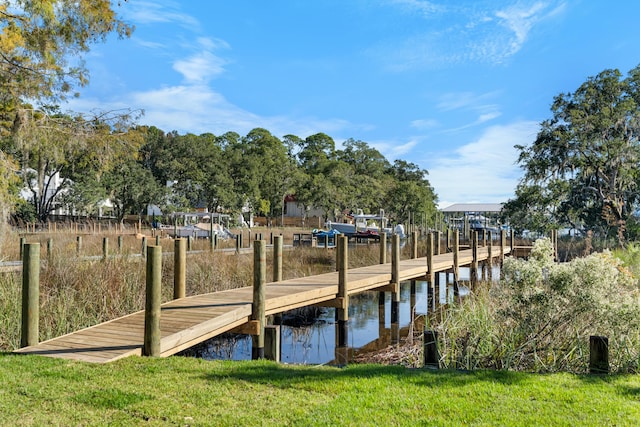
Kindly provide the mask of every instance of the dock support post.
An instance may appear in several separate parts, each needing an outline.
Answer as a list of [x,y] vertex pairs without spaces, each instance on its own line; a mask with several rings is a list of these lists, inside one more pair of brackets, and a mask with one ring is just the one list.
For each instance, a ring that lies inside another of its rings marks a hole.
[[[336,309],[337,347],[342,349],[347,347],[348,339],[348,291],[347,287],[348,275],[348,236],[340,235],[337,240],[337,253],[339,262],[338,279],[338,296],[341,302],[341,306]],[[337,360],[339,365],[343,365],[348,362],[345,357],[343,360]],[[347,351],[336,351],[336,355],[346,355]]]
[[470,281],[472,289],[475,289],[478,281],[478,234],[475,230],[472,234],[472,239],[471,243],[472,249],[472,262],[470,266],[470,270],[469,273],[470,277]]
[[162,248],[158,246],[149,246],[147,249],[146,280],[145,316],[144,337],[144,343],[142,351],[144,356],[159,357],[161,352],[161,337],[160,326],[161,304],[162,253]]
[[273,281],[276,282],[282,281],[283,273],[283,236],[271,236],[271,237],[273,241]]
[[609,371],[608,342],[608,338],[603,336],[590,336],[590,348],[589,369],[589,373],[594,374],[607,374]]
[[22,279],[22,318],[21,347],[37,345],[39,340],[39,293],[40,259],[40,243],[25,243],[23,247],[23,256],[22,260],[23,264]]
[[418,250],[417,246],[418,240],[418,234],[416,231],[412,231],[411,234],[411,259],[415,259],[418,258]]
[[488,265],[488,280],[490,283],[493,279],[493,273],[492,269],[493,263],[493,235],[491,231],[488,231],[488,259],[487,257]]
[[254,265],[253,288],[253,296],[251,320],[258,321],[259,327],[258,334],[252,337],[252,360],[264,359],[265,355],[265,296],[266,274],[266,243],[262,240],[254,241]]
[[399,269],[400,263],[400,236],[395,233],[392,237],[392,274],[391,283],[394,287],[395,290],[391,292],[391,321],[390,342],[392,345],[399,343],[399,304],[400,300],[399,283],[400,283],[399,279],[400,273]]
[[281,329],[280,325],[269,325],[265,327],[265,346],[264,351],[266,359],[278,362],[280,362],[281,358],[281,343],[280,336],[281,338],[280,329]]
[[453,278],[454,283],[458,282],[459,276],[459,231],[455,230],[453,234],[453,273],[454,277]]
[[380,254],[379,263],[382,264],[386,264],[387,262],[387,233],[383,231],[380,235]]
[[179,238],[174,241],[174,288],[173,299],[185,298],[186,294],[186,256],[187,248],[185,239]]

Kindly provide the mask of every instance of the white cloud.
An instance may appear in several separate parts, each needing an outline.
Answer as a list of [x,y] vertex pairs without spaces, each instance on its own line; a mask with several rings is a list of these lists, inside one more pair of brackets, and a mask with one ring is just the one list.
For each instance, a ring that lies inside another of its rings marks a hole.
[[526,5],[520,3],[499,9],[482,8],[484,3],[470,2],[461,2],[454,5],[416,0],[394,0],[389,3],[403,10],[420,11],[427,22],[425,31],[420,34],[414,34],[404,40],[394,40],[380,43],[368,51],[370,55],[385,63],[388,69],[399,72],[409,69],[449,67],[453,65],[473,62],[478,63],[501,64],[521,50],[535,25],[548,18],[556,16],[565,11],[564,3],[553,0]]
[[126,6],[118,10],[122,13],[126,20],[138,24],[177,23],[188,28],[200,28],[200,23],[196,18],[190,15],[180,12],[180,5],[172,1],[163,1],[158,0],[154,1],[135,1],[129,2]]
[[453,155],[448,155],[436,158],[426,158],[424,162],[429,173],[429,179],[440,200],[440,207],[445,207],[453,203],[465,203],[480,202],[493,203],[504,202],[513,196],[517,184],[521,176],[519,168],[516,164],[518,153],[514,146],[518,144],[526,145],[534,139],[538,129],[538,122],[522,121],[507,125],[493,126],[486,129],[478,139],[457,149]]

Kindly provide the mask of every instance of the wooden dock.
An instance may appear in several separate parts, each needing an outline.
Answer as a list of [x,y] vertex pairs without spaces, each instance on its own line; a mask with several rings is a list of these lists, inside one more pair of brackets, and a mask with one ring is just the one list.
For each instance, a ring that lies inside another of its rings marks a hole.
[[[177,299],[162,304],[160,320],[161,339],[160,344],[160,356],[169,356],[225,332],[252,333],[251,326],[253,287],[235,289]],[[145,315],[143,311],[17,350],[16,353],[33,354],[98,363],[103,363],[134,355],[141,355],[144,341]],[[267,283],[265,290],[265,315],[277,314],[297,308],[314,305],[336,306],[340,304],[339,295],[339,272],[318,275]],[[371,290],[389,290],[392,285],[392,264],[388,263],[347,270],[347,294],[351,295]],[[398,263],[399,282],[422,278],[428,274],[427,257],[402,260]],[[433,273],[449,271],[454,267],[454,255],[450,252],[433,256]],[[469,266],[473,261],[472,249],[458,251],[458,266]],[[477,263],[489,259],[489,247],[477,247]],[[500,257],[500,247],[493,246],[492,258]],[[511,251],[509,246],[504,246],[502,254],[506,255]]]

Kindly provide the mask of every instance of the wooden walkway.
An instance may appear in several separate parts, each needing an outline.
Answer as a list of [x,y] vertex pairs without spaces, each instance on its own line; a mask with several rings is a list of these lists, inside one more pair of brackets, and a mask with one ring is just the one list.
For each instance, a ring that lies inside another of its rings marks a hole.
[[[251,318],[253,287],[236,289],[188,297],[171,301],[162,305],[160,325],[161,333],[161,356],[169,356],[218,335],[241,327],[249,322]],[[32,354],[91,362],[103,363],[134,355],[141,355],[144,339],[144,311],[130,315],[43,342],[37,345],[16,350],[17,353]],[[331,305],[338,295],[338,272],[324,274],[269,283],[266,286],[266,316],[297,308],[317,304]],[[391,263],[347,270],[348,295],[355,294],[370,290],[383,289],[391,284]],[[400,282],[424,277],[428,273],[426,257],[403,260],[399,263]],[[433,273],[451,270],[454,266],[452,252],[433,256]],[[459,266],[469,266],[473,260],[471,249],[459,251]],[[488,259],[488,247],[478,247],[478,262]],[[493,246],[492,257],[500,256],[500,247]],[[505,255],[510,252],[510,247],[504,246]]]

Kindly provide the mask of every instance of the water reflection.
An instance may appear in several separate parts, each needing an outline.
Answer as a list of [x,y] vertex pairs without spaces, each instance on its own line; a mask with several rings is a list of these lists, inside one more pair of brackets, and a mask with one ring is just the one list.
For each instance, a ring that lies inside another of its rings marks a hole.
[[[419,331],[424,327],[424,320],[427,314],[432,315],[436,306],[454,302],[455,297],[451,274],[440,273],[437,280],[441,284],[435,289],[439,291],[436,305],[428,297],[428,285],[425,281],[401,282],[399,294],[395,303],[391,292],[367,292],[350,297],[347,343],[348,347],[337,351],[346,351],[348,355],[337,355],[350,360],[355,352],[374,351],[399,342],[408,332],[413,321],[414,330]],[[337,323],[335,317],[335,309],[324,307],[311,325],[297,326],[281,325],[281,362],[293,364],[335,364],[337,353],[336,349]],[[185,351],[180,354],[212,360],[251,360],[252,342],[250,335],[223,334]],[[459,283],[466,283],[469,279],[469,269],[461,267]],[[461,285],[458,291],[461,298],[469,293],[469,288]],[[499,277],[499,271],[494,266],[492,277]],[[397,319],[393,319],[397,308]]]

